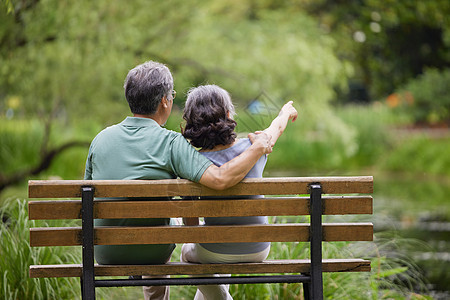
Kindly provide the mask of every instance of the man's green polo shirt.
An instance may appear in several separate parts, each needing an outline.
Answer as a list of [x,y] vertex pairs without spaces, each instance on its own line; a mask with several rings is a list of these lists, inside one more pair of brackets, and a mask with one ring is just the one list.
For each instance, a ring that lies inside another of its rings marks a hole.
[[[85,179],[100,180],[146,180],[183,178],[198,182],[205,171],[212,163],[192,147],[181,134],[161,127],[154,120],[145,118],[127,117],[123,122],[104,129],[92,141],[87,159],[85,173]],[[95,258],[99,264],[145,264],[164,263],[170,256],[175,247],[174,243],[167,245],[129,245],[95,246]],[[95,220],[95,226],[156,226],[169,224],[170,219],[99,219]]]

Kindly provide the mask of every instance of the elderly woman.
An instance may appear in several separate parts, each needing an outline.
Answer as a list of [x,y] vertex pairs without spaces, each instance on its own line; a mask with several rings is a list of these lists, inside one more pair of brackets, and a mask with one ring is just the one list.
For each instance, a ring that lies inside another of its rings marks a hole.
[[[219,167],[236,157],[251,146],[249,139],[238,139],[234,130],[237,124],[233,117],[235,113],[234,107],[228,92],[216,85],[205,85],[194,88],[189,91],[183,114],[186,125],[182,132],[183,136],[189,140],[192,145],[200,149],[201,153]],[[181,257],[183,261],[202,263],[222,263],[255,262],[263,261],[268,255],[270,248],[270,243],[208,243],[204,244],[183,244]],[[289,101],[281,110],[279,114],[264,132],[272,137],[272,146],[276,142],[286,127],[289,120],[295,121],[297,117],[297,111],[292,105],[293,101]],[[259,224],[267,224],[267,217],[255,216],[247,217],[216,217],[205,218],[205,225]],[[206,285],[199,286],[195,299],[233,299],[228,291],[228,286],[222,285],[218,286]],[[265,155],[260,158],[252,169],[247,173],[246,178],[261,178],[268,157]],[[185,219],[186,226],[198,224],[198,219]]]

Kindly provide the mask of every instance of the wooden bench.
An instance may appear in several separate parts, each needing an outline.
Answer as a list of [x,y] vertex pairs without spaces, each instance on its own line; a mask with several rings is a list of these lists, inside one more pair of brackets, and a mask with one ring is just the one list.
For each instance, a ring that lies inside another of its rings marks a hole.
[[[322,223],[322,215],[372,214],[372,198],[369,194],[373,193],[373,178],[369,176],[359,177],[301,177],[246,179],[237,185],[224,191],[216,191],[183,179],[146,181],[142,180],[112,181],[56,180],[29,181],[29,197],[53,199],[46,201],[29,201],[29,218],[35,220],[66,219],[82,219],[82,227],[58,227],[30,228],[30,246],[82,246],[82,264],[40,265],[30,265],[30,278],[54,277],[81,277],[82,299],[95,299],[95,287],[161,285],[179,285],[253,283],[303,283],[305,299],[323,299],[322,272],[368,272],[371,268],[369,260],[349,258],[345,259],[322,259],[322,241],[373,241],[373,225],[369,223]],[[173,262],[162,265],[94,265],[94,245],[191,243],[207,243],[236,242],[310,242],[310,259],[269,260],[259,263],[215,264],[200,264]],[[286,224],[215,226],[106,227],[93,227],[93,218],[159,218],[241,216],[295,216],[310,215],[310,223]],[[120,201],[94,200],[94,197],[230,196],[231,195],[266,195],[261,199],[193,200],[149,201]],[[219,277],[190,277],[178,275],[214,274],[247,274],[243,276]],[[140,275],[172,275],[171,278],[153,279],[133,279]],[[121,279],[98,279],[102,276],[125,277]],[[81,198],[81,200],[66,200],[69,198]]]

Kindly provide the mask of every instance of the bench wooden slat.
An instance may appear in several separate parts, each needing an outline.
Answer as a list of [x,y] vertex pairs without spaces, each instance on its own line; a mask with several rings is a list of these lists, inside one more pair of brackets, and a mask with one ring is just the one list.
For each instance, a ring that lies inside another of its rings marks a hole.
[[[267,241],[278,242],[309,241],[309,224],[271,224],[269,225],[249,225],[245,226],[239,225],[217,226],[166,226],[165,230],[161,230],[162,226],[156,227],[99,227],[95,228],[94,243],[97,245],[136,244],[194,243],[249,242],[263,242]],[[77,227],[49,228],[30,228],[30,246],[70,246],[81,245],[81,228]],[[323,223],[323,241],[373,241],[373,223]]]
[[[309,215],[309,197],[279,197],[273,198],[230,200],[172,201],[94,201],[94,218],[112,219],[117,218],[158,218],[181,217],[212,217],[235,216],[276,216]],[[81,200],[57,200],[55,201],[29,201],[29,219],[35,220],[56,219],[81,219]],[[372,196],[323,196],[323,215],[366,214],[372,214]]]
[[[162,265],[95,265],[95,276],[118,276],[141,275],[184,275],[188,274],[193,275],[210,274],[214,273],[219,274],[246,274],[269,273],[305,273],[310,271],[310,259],[299,259],[297,260],[269,260],[259,263],[214,264],[198,264],[178,262],[172,262]],[[68,264],[66,265],[34,265],[30,266],[30,278],[59,277],[81,277],[81,264]],[[370,261],[361,259],[323,259],[323,272],[367,272],[371,270]]]
[[153,197],[176,196],[217,196],[240,195],[284,195],[307,194],[311,183],[320,182],[322,186],[323,193],[328,194],[338,194],[361,193],[369,194],[373,192],[373,176],[353,176],[351,177],[301,177],[279,178],[253,178],[245,179],[240,183],[230,188],[223,191],[216,191],[196,183],[184,179],[168,180],[125,180],[121,181],[109,180],[96,180],[92,181],[78,180],[59,180],[29,181],[29,198],[70,198],[81,197],[80,187],[85,186],[95,186],[95,197]]

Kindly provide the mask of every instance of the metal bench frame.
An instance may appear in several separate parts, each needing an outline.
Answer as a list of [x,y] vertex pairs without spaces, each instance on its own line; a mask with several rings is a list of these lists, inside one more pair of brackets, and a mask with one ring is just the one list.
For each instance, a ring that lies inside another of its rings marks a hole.
[[86,186],[82,188],[82,274],[81,281],[82,299],[95,299],[95,287],[154,286],[189,285],[244,284],[267,283],[303,283],[304,299],[323,299],[322,256],[322,186],[318,183],[314,183],[310,185],[310,200],[311,206],[310,215],[311,219],[310,224],[310,241],[311,265],[310,274],[294,275],[239,276],[233,277],[204,277],[149,279],[113,279],[101,280],[95,279],[94,268],[94,212],[93,214],[95,188],[91,186]]

